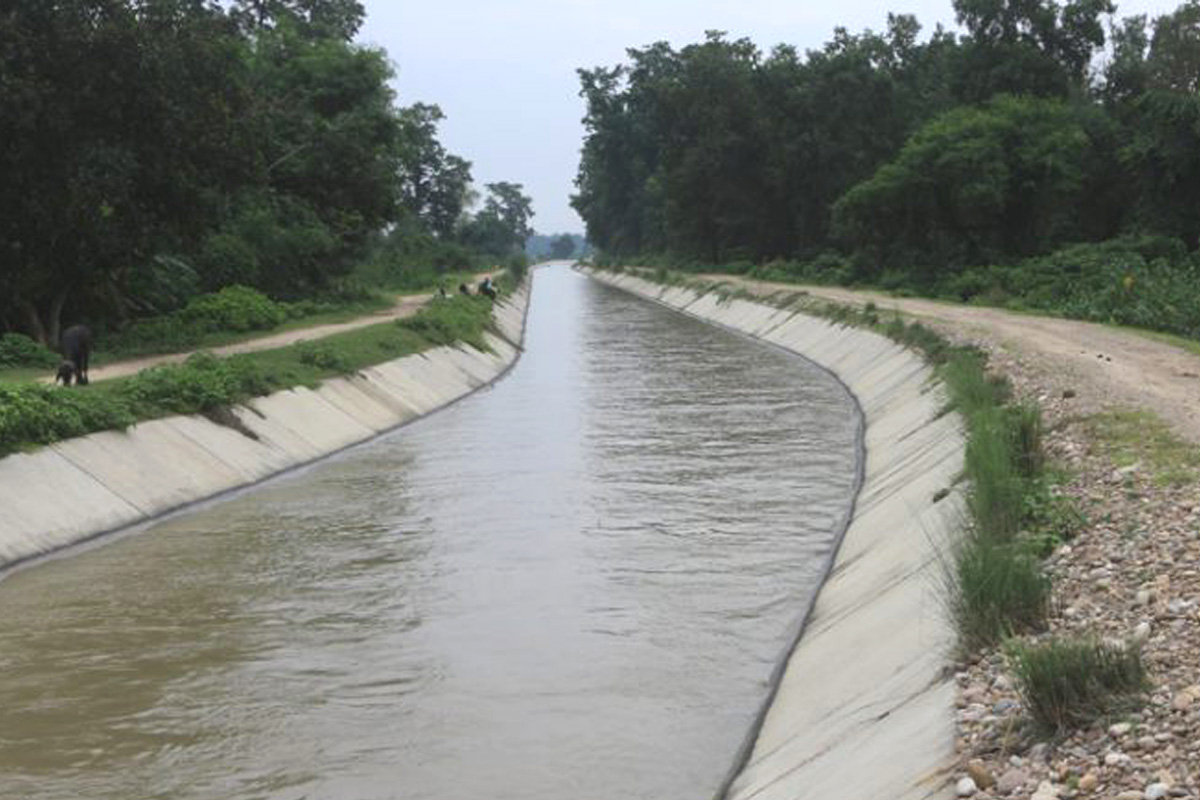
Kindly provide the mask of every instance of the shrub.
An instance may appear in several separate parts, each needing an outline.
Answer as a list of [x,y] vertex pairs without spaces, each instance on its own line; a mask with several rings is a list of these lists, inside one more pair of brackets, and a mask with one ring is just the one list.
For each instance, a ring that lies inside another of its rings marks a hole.
[[229,286],[218,292],[194,297],[184,308],[170,314],[139,320],[123,331],[103,337],[102,344],[106,351],[129,356],[155,353],[184,351],[200,345],[209,334],[227,331],[241,332],[272,329],[289,318],[288,308],[257,291],[243,286]]
[[30,338],[21,334],[7,333],[0,337],[0,368],[30,367],[35,368],[54,368],[58,363],[60,359],[59,355]]
[[126,381],[121,388],[121,395],[128,400],[140,416],[152,416],[158,413],[192,413],[226,406],[270,390],[270,381],[250,361],[236,358],[221,359],[206,351],[192,355],[184,364],[160,366],[144,370]]
[[1082,639],[1052,640],[1039,644],[1012,643],[1008,649],[1022,699],[1036,724],[1045,732],[1056,734],[1085,725],[1095,720],[1134,709],[1142,702],[1149,686],[1139,646],[1103,643],[1091,637]]
[[303,343],[298,345],[299,355],[299,361],[304,364],[334,371],[348,371],[348,365],[341,355],[328,346],[318,343]]
[[275,327],[287,319],[287,313],[282,307],[260,292],[245,286],[235,285],[225,287],[218,292],[195,297],[180,313],[180,318],[185,322],[194,324],[201,330],[208,332],[229,330],[238,331],[267,330]]
[[122,403],[101,394],[40,385],[0,386],[0,454],[10,453],[22,445],[43,444],[100,430],[126,427],[134,423],[135,418]]
[[1017,545],[996,543],[976,531],[958,549],[949,579],[950,611],[959,633],[962,646],[969,651],[995,644],[1014,634],[1044,630],[1050,606],[1050,583],[1035,559]]

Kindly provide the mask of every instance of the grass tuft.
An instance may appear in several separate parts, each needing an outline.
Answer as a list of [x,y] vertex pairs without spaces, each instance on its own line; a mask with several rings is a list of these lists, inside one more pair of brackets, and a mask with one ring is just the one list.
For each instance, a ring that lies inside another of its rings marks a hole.
[[995,542],[976,531],[964,541],[956,554],[950,577],[949,606],[963,649],[971,651],[997,644],[1010,636],[1044,630],[1050,607],[1050,583],[1035,558],[1015,543],[1003,544]]
[[1042,732],[1057,734],[1086,725],[1098,719],[1133,710],[1143,702],[1150,686],[1138,646],[1103,643],[1093,638],[1053,640],[1038,644],[1010,643],[1008,651],[1023,703]]

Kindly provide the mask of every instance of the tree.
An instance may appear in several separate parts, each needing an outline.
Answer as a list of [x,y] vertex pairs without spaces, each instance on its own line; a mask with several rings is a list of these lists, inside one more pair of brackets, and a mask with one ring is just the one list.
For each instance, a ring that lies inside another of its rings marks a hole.
[[1154,88],[1193,93],[1200,92],[1200,0],[1190,0],[1173,12],[1155,19],[1148,61],[1150,83]]
[[484,253],[500,256],[505,256],[522,250],[526,239],[533,233],[529,223],[533,216],[532,199],[524,194],[522,185],[508,182],[486,183],[487,195],[483,209],[464,225],[460,235],[465,242]]
[[910,270],[928,281],[947,268],[1032,255],[1077,237],[1081,226],[1077,211],[1084,182],[1084,168],[1092,144],[1071,108],[1057,101],[999,96],[982,108],[957,108],[933,119],[912,137],[895,158],[840,199],[834,209],[835,222],[845,242],[859,248],[870,271],[888,267]]
[[1053,0],[954,0],[957,20],[969,30],[956,71],[956,94],[962,102],[981,102],[998,93],[1029,94],[1046,97],[1065,97],[1074,89],[1085,87],[1088,67],[1094,54],[1104,45],[1105,37],[1101,17],[1116,10],[1111,0],[1072,0],[1061,6]]
[[332,38],[348,42],[354,37],[365,19],[365,10],[360,0],[234,0],[231,17],[248,33],[255,34],[284,25],[290,25],[308,38]]
[[576,243],[573,237],[569,234],[563,233],[553,238],[550,243],[549,258],[556,260],[564,260],[572,257],[576,250]]
[[78,309],[101,304],[120,307],[130,265],[145,261],[161,245],[190,241],[211,219],[219,193],[245,173],[236,119],[246,103],[238,41],[220,10],[187,0],[161,0],[136,6],[117,0],[68,0],[52,4],[28,0],[16,0],[0,18],[0,200],[0,257],[6,274],[2,313],[44,342],[55,342],[67,303]]
[[471,181],[470,163],[459,157],[448,153],[437,138],[437,126],[444,116],[438,106],[419,103],[400,111],[400,205],[428,230],[442,238],[451,237],[463,211]]

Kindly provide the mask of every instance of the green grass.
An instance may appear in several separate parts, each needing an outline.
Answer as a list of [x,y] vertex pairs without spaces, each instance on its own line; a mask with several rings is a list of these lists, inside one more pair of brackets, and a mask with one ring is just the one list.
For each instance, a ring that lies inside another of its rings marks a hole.
[[1142,703],[1150,687],[1139,648],[1133,645],[1107,644],[1091,638],[1076,639],[1055,639],[1039,644],[1010,643],[1007,650],[1024,705],[1037,725],[1046,734],[1060,734],[1110,716],[1134,710]]
[[212,412],[254,397],[297,386],[314,386],[323,380],[458,340],[483,348],[483,334],[490,324],[491,301],[480,297],[457,297],[433,303],[408,319],[386,322],[287,347],[219,358],[207,352],[197,353],[182,364],[153,367],[128,377],[96,382],[89,387],[68,389],[38,384],[0,386],[0,455],[102,430],[124,428],[133,423],[169,415]]
[[1178,438],[1167,425],[1149,411],[1121,410],[1097,413],[1084,419],[1083,424],[1089,437],[1100,446],[1117,467],[1137,466],[1151,474],[1155,483],[1161,486],[1183,486],[1196,482],[1200,477],[1200,450]]
[[966,537],[955,553],[953,563],[948,566],[948,604],[963,651],[972,652],[994,645],[1013,635],[1044,630],[1050,607],[1050,583],[1035,558],[1017,543],[1000,543],[975,530]]

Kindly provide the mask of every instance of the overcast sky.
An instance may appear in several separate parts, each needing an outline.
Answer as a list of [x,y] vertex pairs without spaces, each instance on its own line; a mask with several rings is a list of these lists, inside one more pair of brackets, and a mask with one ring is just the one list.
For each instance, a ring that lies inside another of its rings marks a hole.
[[[583,225],[569,205],[582,137],[583,105],[575,69],[623,62],[626,49],[665,39],[677,47],[701,40],[706,29],[726,30],[731,38],[749,37],[765,51],[782,41],[804,49],[822,46],[837,24],[854,31],[885,28],[888,5],[864,0],[560,0],[364,0],[369,15],[358,40],[386,49],[398,72],[395,86],[400,104],[437,103],[447,115],[440,138],[449,150],[472,162],[476,184],[505,180],[522,183],[534,202],[534,227],[541,233],[583,232]],[[917,0],[891,10],[915,14],[928,32],[937,22],[955,28],[950,0]],[[1162,13],[1178,6],[1177,0],[1124,0],[1118,14]]]

